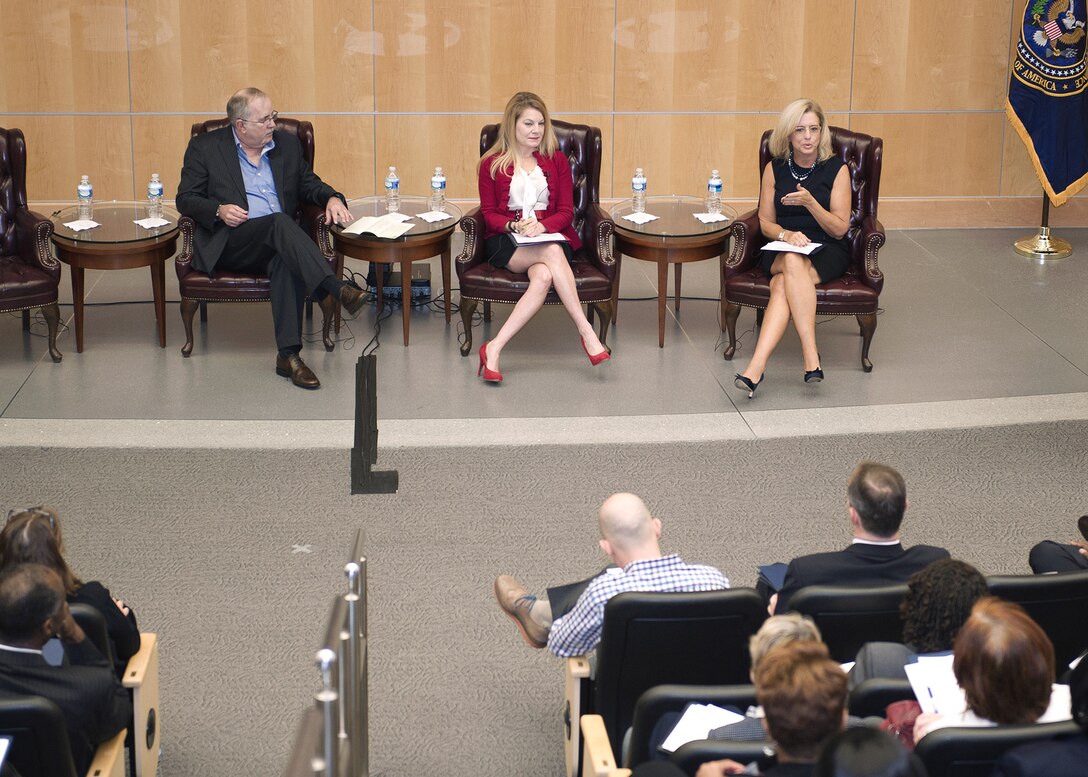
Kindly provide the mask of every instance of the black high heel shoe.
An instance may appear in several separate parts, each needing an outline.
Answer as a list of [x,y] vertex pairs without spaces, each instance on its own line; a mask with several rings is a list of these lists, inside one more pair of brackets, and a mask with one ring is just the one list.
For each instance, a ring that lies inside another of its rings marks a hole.
[[[816,383],[821,382],[824,378],[824,374],[821,367],[819,365],[815,370],[805,371],[804,374],[804,381],[806,384],[811,383]],[[820,359],[819,353],[817,358]]]
[[748,397],[749,399],[753,398],[755,391],[762,382],[766,374],[761,374],[760,379],[754,383],[748,378],[740,374],[735,374],[735,379],[734,384],[737,388],[748,391]]

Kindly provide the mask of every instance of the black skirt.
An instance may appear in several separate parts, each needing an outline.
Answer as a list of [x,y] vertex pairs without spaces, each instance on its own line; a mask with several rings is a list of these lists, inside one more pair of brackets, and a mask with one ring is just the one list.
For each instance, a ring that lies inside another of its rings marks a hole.
[[[849,265],[849,256],[845,245],[840,241],[825,243],[819,250],[807,257],[817,272],[821,283],[826,283],[844,275]],[[771,275],[771,266],[781,252],[771,251],[761,251],[759,264],[766,274]]]
[[[485,241],[484,252],[487,262],[493,266],[500,268],[506,267],[518,246],[514,242],[507,234],[492,235]],[[573,250],[569,242],[565,241],[559,242],[569,263],[573,263]]]

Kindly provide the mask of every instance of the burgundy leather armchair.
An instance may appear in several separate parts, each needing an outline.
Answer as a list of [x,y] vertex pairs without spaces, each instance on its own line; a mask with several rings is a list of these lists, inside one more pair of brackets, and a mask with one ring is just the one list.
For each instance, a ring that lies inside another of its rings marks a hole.
[[[270,301],[270,281],[267,275],[234,271],[218,271],[211,277],[192,267],[194,247],[193,237],[196,226],[192,219],[184,216],[179,219],[182,247],[175,260],[181,299],[180,307],[186,338],[182,351],[183,356],[189,357],[193,348],[193,320],[197,307],[201,309],[201,322],[207,322],[207,302],[231,301],[238,302]],[[324,210],[318,206],[302,205],[295,217],[304,230],[311,236],[330,264],[330,268],[337,278],[342,277],[344,262],[343,255],[334,251],[324,221]],[[312,123],[278,116],[275,121],[276,129],[297,135],[302,145],[304,157],[312,168],[315,154],[314,133]],[[330,334],[333,323],[338,334],[340,327],[340,306],[336,305],[335,321],[323,320],[322,337],[326,351],[332,351],[335,346]],[[191,130],[193,136],[228,126],[229,120],[224,118],[193,124]]]
[[[817,315],[852,315],[856,317],[862,338],[862,368],[867,373],[873,369],[868,353],[877,322],[878,300],[885,279],[877,264],[877,252],[885,242],[885,232],[877,217],[877,212],[883,141],[879,138],[831,126],[832,149],[848,166],[852,190],[850,223],[846,238],[849,245],[850,265],[842,277],[817,286]],[[736,347],[736,323],[742,307],[756,308],[758,326],[769,300],[769,277],[758,267],[759,251],[767,241],[760,231],[757,211],[753,210],[737,220],[732,227],[734,246],[729,256],[721,260],[721,329],[728,332],[729,342],[724,353],[725,360],[732,360]],[[762,137],[759,159],[760,175],[771,159],[768,130]]]
[[[588,306],[587,316],[592,324],[595,312],[600,320],[599,337],[604,345],[613,310],[613,287],[618,280],[611,242],[613,222],[599,205],[599,186],[602,151],[601,133],[599,128],[560,121],[552,121],[560,148],[570,161],[573,182],[574,228],[583,242],[582,248],[575,253],[572,268],[580,301]],[[464,216],[459,223],[465,237],[464,247],[455,264],[460,290],[460,311],[466,337],[460,348],[461,356],[467,356],[472,350],[472,317],[480,301],[484,301],[484,320],[491,321],[491,302],[515,304],[528,288],[529,276],[489,265],[484,255],[484,220],[478,207]],[[480,138],[480,156],[495,143],[500,125],[492,124],[482,127]],[[550,289],[544,304],[562,304],[554,289]]]
[[61,269],[59,261],[52,256],[49,246],[54,224],[43,216],[28,209],[26,190],[26,146],[22,130],[0,128],[0,312],[22,311],[23,331],[30,331],[30,308],[40,307],[47,325],[49,354],[53,362],[60,362],[63,358],[56,345],[60,317],[57,303]]

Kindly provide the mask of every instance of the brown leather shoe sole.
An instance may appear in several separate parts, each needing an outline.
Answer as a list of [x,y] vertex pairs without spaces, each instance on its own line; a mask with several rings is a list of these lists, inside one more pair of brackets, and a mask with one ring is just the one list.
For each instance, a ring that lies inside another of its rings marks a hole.
[[510,609],[504,604],[502,595],[499,589],[497,578],[493,586],[494,595],[501,609],[517,626],[526,643],[531,647],[538,649],[545,648],[547,643],[534,638],[529,633],[517,612]]

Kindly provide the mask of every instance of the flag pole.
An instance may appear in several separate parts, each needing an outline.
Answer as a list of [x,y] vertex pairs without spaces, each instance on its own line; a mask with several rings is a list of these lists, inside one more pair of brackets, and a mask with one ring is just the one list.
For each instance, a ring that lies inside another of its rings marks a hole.
[[1044,190],[1041,221],[1041,225],[1037,234],[1014,242],[1014,249],[1017,254],[1041,262],[1061,260],[1069,257],[1072,253],[1072,247],[1070,243],[1060,238],[1051,237],[1048,224],[1050,203],[1048,196]]

